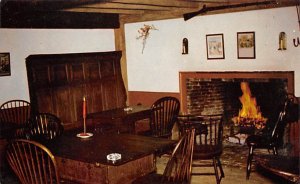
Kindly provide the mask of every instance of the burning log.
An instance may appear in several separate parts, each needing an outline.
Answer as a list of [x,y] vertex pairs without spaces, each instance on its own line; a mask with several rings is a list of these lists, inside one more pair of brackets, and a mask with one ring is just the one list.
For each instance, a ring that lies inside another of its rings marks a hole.
[[266,121],[268,119],[264,118],[255,118],[239,117],[235,117],[232,119],[234,123],[236,126],[247,127],[255,127],[257,129],[261,129],[265,127]]

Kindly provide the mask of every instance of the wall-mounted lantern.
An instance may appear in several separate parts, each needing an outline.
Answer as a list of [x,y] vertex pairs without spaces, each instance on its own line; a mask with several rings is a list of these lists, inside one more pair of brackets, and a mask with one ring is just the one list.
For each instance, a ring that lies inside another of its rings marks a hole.
[[186,38],[184,38],[182,42],[182,52],[183,56],[184,54],[188,54],[188,39]]
[[297,47],[300,45],[300,41],[298,36],[297,38],[294,38],[293,41],[294,46]]
[[284,32],[280,32],[279,37],[279,46],[278,50],[286,50],[286,33]]

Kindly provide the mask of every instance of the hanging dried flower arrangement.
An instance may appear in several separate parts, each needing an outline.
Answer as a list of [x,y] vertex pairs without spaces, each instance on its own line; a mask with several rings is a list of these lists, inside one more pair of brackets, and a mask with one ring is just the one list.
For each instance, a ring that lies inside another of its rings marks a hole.
[[142,53],[143,53],[146,43],[147,38],[149,37],[150,31],[151,30],[158,30],[154,25],[150,25],[152,26],[144,24],[145,25],[138,30],[139,36],[138,35],[136,39],[142,39]]

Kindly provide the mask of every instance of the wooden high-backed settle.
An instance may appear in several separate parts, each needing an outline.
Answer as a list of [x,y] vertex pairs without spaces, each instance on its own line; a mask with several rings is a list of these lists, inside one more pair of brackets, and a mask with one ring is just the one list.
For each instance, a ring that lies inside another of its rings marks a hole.
[[120,60],[122,55],[121,51],[114,51],[110,52],[79,53],[59,54],[51,54],[31,55],[26,58],[26,63],[30,97],[30,101],[35,112],[46,112],[53,113],[61,119],[66,129],[69,129],[82,126],[83,119],[82,114],[82,110],[83,96],[86,96],[87,102],[87,112],[89,113],[123,107],[126,105],[126,92],[121,73]]

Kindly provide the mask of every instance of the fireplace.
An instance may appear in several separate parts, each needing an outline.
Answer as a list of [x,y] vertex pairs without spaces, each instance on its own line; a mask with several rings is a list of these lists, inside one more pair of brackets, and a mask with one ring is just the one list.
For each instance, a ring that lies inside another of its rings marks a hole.
[[237,116],[242,105],[239,99],[242,96],[241,83],[246,82],[248,83],[251,90],[252,96],[256,98],[257,104],[263,116],[269,119],[273,119],[276,110],[282,100],[284,100],[284,96],[285,92],[294,93],[294,72],[181,72],[180,76],[181,112],[188,114],[198,114],[202,115],[211,114],[223,114],[225,123],[231,123],[233,117]]
[[[286,92],[290,93],[294,93],[294,72],[288,72],[182,72],[180,72],[180,87],[181,109],[181,113],[202,115],[213,114],[222,114],[224,118],[224,122],[225,128],[231,129],[223,134],[233,134],[232,127],[236,127],[234,124],[233,118],[239,115],[242,105],[240,99],[239,99],[243,94],[241,87],[241,83],[248,83],[251,91],[251,95],[256,99],[257,106],[261,112],[263,117],[270,121],[265,121],[272,127],[271,123],[276,121],[278,115],[279,107],[284,100],[284,96]],[[253,129],[249,132],[247,128],[242,129],[240,128],[241,133],[253,133]]]

